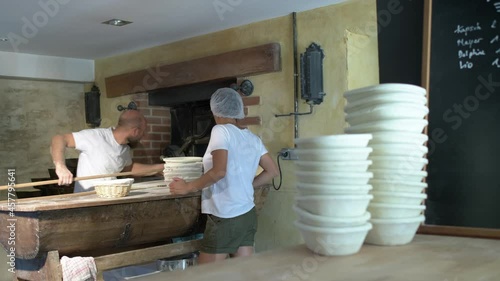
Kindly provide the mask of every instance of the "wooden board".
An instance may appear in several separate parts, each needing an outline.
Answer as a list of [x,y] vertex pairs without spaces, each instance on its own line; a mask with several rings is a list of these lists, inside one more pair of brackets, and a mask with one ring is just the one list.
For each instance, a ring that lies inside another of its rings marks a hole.
[[[163,181],[155,181],[155,183],[141,184],[134,184],[129,196],[118,198],[99,198],[94,191],[62,195],[38,197],[39,198],[30,198],[18,200],[15,205],[15,212],[22,212],[45,211],[52,210],[57,210],[77,208],[120,204],[127,203],[142,202],[154,200],[162,200],[170,198],[178,198],[198,196],[199,198],[200,192],[188,194],[189,195],[171,195],[168,189]],[[0,201],[0,211],[8,211],[8,205],[6,201]],[[133,187],[138,186],[138,188]]]
[[358,254],[340,257],[327,257],[315,255],[303,245],[260,253],[248,258],[238,258],[216,263],[191,267],[184,271],[172,272],[164,272],[133,280],[148,281],[172,280],[181,281],[229,280],[248,281],[280,281],[284,280],[295,281],[303,280],[314,281],[339,280],[350,281],[412,281],[433,280],[448,281],[471,280],[494,281],[500,280],[500,242],[493,240],[425,235],[417,235],[413,243],[403,246],[388,247],[364,245]]
[[115,97],[158,89],[218,80],[281,71],[280,43],[273,43],[255,47],[233,51],[225,53],[173,64],[167,65],[157,65],[141,70],[105,78],[106,92],[108,98]]

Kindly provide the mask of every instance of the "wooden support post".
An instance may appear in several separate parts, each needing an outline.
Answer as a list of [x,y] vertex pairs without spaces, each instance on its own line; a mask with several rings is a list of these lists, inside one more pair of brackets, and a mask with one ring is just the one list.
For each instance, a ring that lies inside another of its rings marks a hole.
[[61,268],[59,255],[58,251],[51,251],[47,253],[42,253],[39,257],[32,259],[27,260],[25,259],[16,259],[16,278],[19,280],[34,280],[57,281],[62,281],[62,272]]

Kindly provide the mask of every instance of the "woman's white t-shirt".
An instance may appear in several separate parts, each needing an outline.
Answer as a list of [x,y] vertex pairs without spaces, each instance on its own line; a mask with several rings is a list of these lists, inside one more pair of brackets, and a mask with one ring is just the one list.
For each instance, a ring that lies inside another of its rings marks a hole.
[[213,127],[209,143],[203,159],[204,171],[208,171],[213,167],[212,152],[216,150],[227,150],[228,154],[226,173],[225,177],[202,191],[202,213],[211,214],[224,218],[232,218],[243,214],[249,211],[255,206],[254,201],[254,191],[252,183],[257,171],[261,156],[268,153],[260,138],[247,129],[241,129],[231,124],[224,125],[217,125]]

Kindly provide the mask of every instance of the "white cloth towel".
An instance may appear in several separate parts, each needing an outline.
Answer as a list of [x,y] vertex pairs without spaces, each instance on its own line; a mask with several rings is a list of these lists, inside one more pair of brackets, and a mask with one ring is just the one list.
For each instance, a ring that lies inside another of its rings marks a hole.
[[60,259],[63,275],[63,281],[95,281],[97,274],[97,270],[94,259],[93,257],[75,257],[71,258],[64,256]]

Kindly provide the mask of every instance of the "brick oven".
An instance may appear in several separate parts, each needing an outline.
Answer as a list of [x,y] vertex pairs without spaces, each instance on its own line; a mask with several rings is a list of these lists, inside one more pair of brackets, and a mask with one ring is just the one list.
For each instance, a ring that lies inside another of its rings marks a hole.
[[[211,96],[218,88],[230,86],[237,83],[236,79],[221,80],[171,88],[157,89],[148,93],[134,94],[133,101],[137,104],[138,110],[142,112],[148,121],[148,133],[141,141],[140,145],[133,150],[133,160],[141,163],[161,163],[161,155],[170,157],[181,156],[203,156],[207,146],[211,130],[215,124],[210,108],[209,101]],[[257,105],[261,102],[259,97],[243,97],[246,116],[248,112],[247,106]],[[243,121],[243,125],[260,125],[260,117],[246,117]]]

